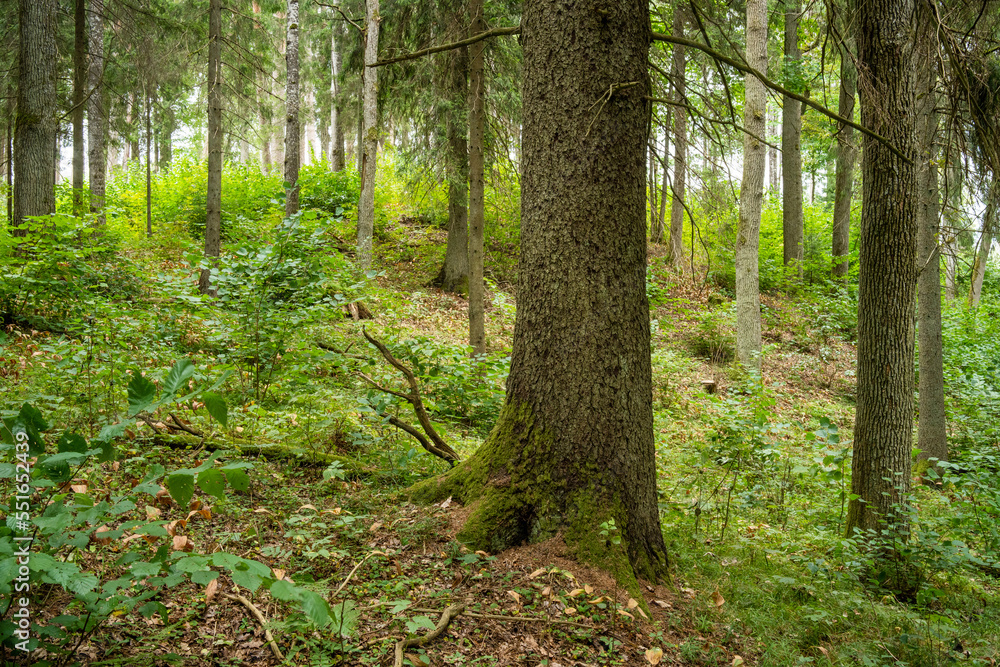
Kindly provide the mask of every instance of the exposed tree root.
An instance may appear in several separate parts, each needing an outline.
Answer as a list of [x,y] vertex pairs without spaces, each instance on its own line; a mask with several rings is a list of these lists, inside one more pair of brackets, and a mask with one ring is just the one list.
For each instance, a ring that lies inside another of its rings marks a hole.
[[265,637],[274,656],[279,660],[283,661],[284,657],[277,644],[271,632],[265,625],[266,621],[262,613],[253,603],[243,596],[223,593],[225,598],[239,602],[249,610],[261,626],[264,631]]
[[394,667],[402,667],[404,657],[403,650],[409,648],[422,646],[437,638],[446,630],[451,621],[465,611],[466,603],[455,603],[445,609],[435,629],[420,637],[414,637],[399,641],[395,644]]

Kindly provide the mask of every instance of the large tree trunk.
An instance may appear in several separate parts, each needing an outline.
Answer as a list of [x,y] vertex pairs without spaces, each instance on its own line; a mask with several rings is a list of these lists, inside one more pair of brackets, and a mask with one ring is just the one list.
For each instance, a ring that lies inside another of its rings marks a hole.
[[[209,18],[208,113],[208,167],[205,242],[204,254],[212,265],[216,263],[221,251],[221,213],[223,138],[222,129],[221,70],[221,0],[210,0]],[[210,267],[202,268],[199,281],[199,289],[204,294],[216,294],[210,283]]]
[[26,232],[22,227],[25,217],[46,215],[55,212],[55,187],[56,103],[56,0],[19,0],[19,60],[15,135],[13,148],[14,170],[14,191],[13,214],[11,222],[13,236],[23,236]]
[[467,294],[469,275],[468,223],[469,211],[469,148],[467,139],[469,91],[468,75],[469,67],[468,49],[464,47],[454,50],[443,59],[446,64],[447,94],[445,107],[448,150],[447,171],[449,194],[449,217],[446,253],[444,264],[432,283],[446,291]]
[[286,114],[285,137],[284,180],[287,185],[285,208],[286,215],[292,215],[299,210],[299,188],[297,183],[300,162],[299,79],[299,0],[288,0],[287,32],[286,43]]
[[[906,531],[906,515],[897,512],[909,492],[913,419],[914,342],[912,336],[916,274],[915,164],[892,153],[886,145],[865,135],[862,152],[863,202],[860,236],[857,389],[854,452],[852,463],[852,495],[847,518],[847,534],[855,530]],[[910,161],[915,156],[913,36],[914,0],[870,0],[859,4],[857,16],[861,123],[886,139]]]
[[[673,44],[672,65],[672,80],[674,88],[674,100],[678,105],[673,110],[674,150],[669,259],[673,266],[678,269],[682,268],[684,251],[683,240],[684,202],[686,181],[687,157],[686,109],[682,105],[686,104],[685,78],[686,62],[685,47]],[[673,36],[684,37],[685,11],[683,2],[679,1],[675,7],[672,28]]]
[[358,210],[357,253],[356,264],[363,270],[370,268],[372,262],[374,219],[374,196],[377,158],[378,136],[377,82],[378,68],[372,66],[377,60],[380,15],[378,0],[367,0],[363,80],[363,99],[362,130],[359,137],[359,149],[361,153],[361,190]]
[[[523,12],[524,78],[524,126],[522,196],[522,246],[519,269],[518,306],[506,403],[492,434],[476,454],[443,478],[418,486],[413,495],[422,499],[451,495],[474,508],[459,537],[474,547],[495,552],[528,541],[540,541],[561,534],[577,557],[606,567],[636,590],[633,574],[655,580],[667,577],[667,558],[658,517],[652,423],[649,312],[645,291],[645,159],[650,109],[647,55],[650,34],[647,2],[616,0],[596,21],[592,3],[584,0],[527,0]],[[621,537],[620,545],[600,535],[601,525],[614,519],[609,537]]]
[[917,195],[917,246],[918,302],[917,323],[919,358],[918,446],[921,459],[948,460],[948,453],[944,392],[939,235],[939,218],[940,212],[936,140],[938,132],[938,116],[936,112],[936,68],[930,64],[935,62],[936,41],[930,8],[921,2],[918,11],[918,62],[929,65],[918,69],[916,115],[918,127],[916,179]]
[[[469,342],[474,354],[484,354],[486,350],[485,325],[484,246],[485,199],[484,178],[485,89],[484,57],[485,41],[471,46],[470,84],[469,93],[470,161],[470,227],[468,247],[469,259],[469,314],[470,336]],[[469,10],[471,23],[470,31],[475,34],[486,32],[487,26],[483,13],[484,9],[484,0],[470,0]]]
[[80,216],[84,211],[83,197],[84,169],[84,119],[87,78],[87,52],[88,48],[86,30],[86,0],[74,0],[74,45],[73,68],[73,111],[72,116],[73,140],[72,175],[73,199],[73,215]]
[[[783,100],[782,127],[783,218],[783,261],[786,266],[795,265],[798,277],[802,277],[803,245],[803,213],[801,139],[801,103],[786,96]],[[798,44],[798,29],[800,14],[800,0],[784,0],[784,78],[786,87],[794,91],[801,89],[801,54]]]
[[[854,128],[842,123],[838,125],[832,244],[832,252],[833,262],[832,273],[835,278],[846,278],[849,268],[850,219],[854,173],[857,151],[854,141]],[[841,30],[845,40],[839,45],[841,62],[840,67],[840,89],[838,107],[839,116],[853,121],[854,106],[857,84],[857,73],[853,58],[856,50],[854,38],[850,31],[851,20],[849,16],[846,20],[841,22]]]
[[[737,349],[737,360],[746,367],[761,370],[761,322],[758,256],[765,164],[765,144],[760,141],[766,130],[766,92],[763,82],[751,75],[747,75],[745,81],[745,121],[743,171],[740,199],[735,258],[737,319],[736,327]],[[747,0],[747,63],[765,75],[767,67],[767,15],[766,0]]]
[[340,33],[339,23],[335,21],[332,32],[332,41],[331,64],[332,68],[331,91],[332,100],[331,137],[332,142],[331,153],[331,167],[333,171],[341,171],[345,165],[345,143],[343,121],[343,103],[341,97],[341,84],[340,79],[342,71],[342,57],[340,41],[338,37]]
[[97,225],[104,225],[106,220],[104,212],[106,169],[106,159],[105,150],[107,119],[105,113],[105,98],[102,80],[104,64],[104,29],[103,22],[104,0],[91,0],[88,15],[88,35],[90,59],[88,71],[88,80],[91,93],[87,101],[88,161],[90,200],[90,211],[97,215],[96,221]]
[[986,197],[986,206],[980,235],[973,264],[968,302],[969,308],[974,308],[979,305],[986,268],[996,230],[998,219],[998,200],[1000,200],[1000,184],[994,180],[987,188]]

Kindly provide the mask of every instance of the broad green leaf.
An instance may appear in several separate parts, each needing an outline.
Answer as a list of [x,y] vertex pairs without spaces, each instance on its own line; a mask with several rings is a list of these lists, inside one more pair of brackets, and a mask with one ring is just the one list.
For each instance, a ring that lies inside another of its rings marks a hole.
[[307,590],[303,590],[301,594],[301,608],[314,625],[321,628],[325,626],[331,619],[331,615],[330,608],[325,599],[315,592]]
[[67,431],[59,438],[57,451],[60,453],[74,452],[79,453],[84,453],[88,451],[88,445],[86,439],[74,432]]
[[212,392],[204,392],[201,397],[210,416],[220,423],[226,429],[228,422],[228,407],[226,402],[218,393]]
[[235,570],[231,572],[231,577],[234,583],[252,592],[253,592],[262,584],[262,578],[246,570]]
[[301,590],[290,582],[282,579],[274,582],[270,588],[270,592],[273,597],[280,600],[289,601],[299,600],[301,597]]
[[129,405],[128,416],[132,417],[146,409],[155,402],[156,396],[156,389],[154,384],[141,375],[139,371],[133,371],[131,380],[128,385],[128,399]]
[[229,484],[235,491],[244,491],[249,488],[250,478],[243,469],[233,468],[223,468],[221,470]]
[[190,578],[193,583],[203,586],[216,579],[219,577],[219,573],[212,570],[202,570],[191,573]]
[[134,577],[137,579],[158,575],[161,571],[161,564],[153,562],[144,562],[140,561],[132,564],[130,570]]
[[187,359],[181,359],[176,362],[169,372],[167,377],[164,381],[164,397],[174,395],[180,390],[187,387],[187,383],[193,374],[195,369],[191,361]]
[[225,495],[226,476],[219,470],[214,468],[200,472],[197,477],[198,485],[204,492],[219,499],[223,499]]
[[180,472],[169,475],[166,479],[166,486],[171,496],[182,508],[186,508],[194,493],[194,485],[195,479],[193,474]]
[[150,601],[138,608],[139,613],[145,618],[150,618],[155,614],[159,614],[162,620],[166,622],[168,618],[168,611],[166,607],[163,603],[155,601]]
[[14,421],[12,430],[14,434],[22,432],[27,436],[28,452],[30,456],[39,456],[45,452],[45,444],[42,438],[41,433],[49,429],[49,425],[44,419],[39,411],[28,403],[24,403]]

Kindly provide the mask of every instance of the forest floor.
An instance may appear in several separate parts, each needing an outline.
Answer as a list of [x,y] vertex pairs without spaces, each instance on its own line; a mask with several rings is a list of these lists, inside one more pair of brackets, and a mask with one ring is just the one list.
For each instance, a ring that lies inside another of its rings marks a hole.
[[[432,631],[445,610],[458,602],[466,605],[439,637],[403,651],[403,664],[418,667],[457,665],[592,666],[603,665],[944,665],[955,661],[994,666],[1000,658],[1000,592],[994,579],[935,580],[954,600],[925,602],[919,607],[867,586],[836,551],[844,498],[843,459],[832,459],[849,439],[852,421],[854,346],[818,313],[821,305],[782,296],[765,296],[765,354],[762,378],[751,380],[732,371],[731,299],[721,290],[667,270],[657,248],[650,257],[657,456],[665,534],[673,561],[673,581],[663,584],[642,583],[646,600],[634,601],[606,574],[570,560],[559,539],[494,554],[471,553],[455,540],[467,510],[449,501],[428,508],[409,505],[402,496],[407,484],[444,469],[442,463],[417,452],[404,434],[366,420],[361,399],[367,391],[344,355],[317,359],[306,373],[317,384],[276,383],[270,399],[231,409],[231,431],[255,430],[259,437],[353,457],[365,464],[362,473],[324,479],[323,466],[256,459],[249,489],[232,493],[202,514],[197,496],[190,509],[164,502],[151,510],[160,518],[179,521],[194,553],[228,552],[266,564],[276,574],[320,592],[337,611],[343,625],[318,630],[264,590],[251,594],[223,573],[216,588],[184,583],[160,594],[168,616],[114,615],[73,649],[75,659],[90,665],[393,665],[396,642]],[[442,239],[429,237],[397,256],[366,300],[375,318],[364,323],[376,336],[460,349],[466,336],[466,301],[424,285],[436,269]],[[137,440],[126,448],[120,464],[105,464],[76,482],[109,492],[140,477],[146,465],[195,466],[203,459],[200,451],[154,447]],[[2,351],[12,388],[59,361],[50,334],[16,330]],[[510,351],[515,298],[491,284],[486,332],[493,352]],[[361,323],[347,318],[321,324],[307,333],[376,361],[361,337]],[[121,545],[95,543],[75,555],[78,562],[107,579],[121,569],[115,561]],[[463,457],[473,452],[489,429],[449,421],[439,426]],[[69,601],[52,589],[37,612],[42,623],[63,614]],[[205,325],[191,325],[194,340],[204,335]],[[766,399],[750,400],[755,386]],[[31,664],[54,657],[38,653]],[[210,366],[210,354],[195,360]]]

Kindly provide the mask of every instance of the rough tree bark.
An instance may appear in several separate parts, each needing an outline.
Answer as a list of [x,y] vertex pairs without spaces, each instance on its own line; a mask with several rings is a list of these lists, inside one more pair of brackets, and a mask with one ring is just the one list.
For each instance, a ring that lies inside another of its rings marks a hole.
[[979,239],[973,263],[968,302],[969,308],[976,308],[979,304],[987,263],[995,234],[1000,210],[997,203],[1000,198],[1000,183],[994,181],[987,186],[985,211]]
[[[846,278],[849,270],[850,219],[853,183],[857,151],[854,141],[854,130],[850,125],[838,123],[834,205],[832,239],[832,254],[833,260],[832,275],[836,278]],[[845,119],[853,120],[854,110],[854,102],[857,86],[857,73],[854,61],[856,51],[855,40],[850,30],[851,20],[841,21],[840,29],[843,39],[839,45],[840,57],[840,89],[838,107],[838,114]]]
[[88,161],[90,200],[90,212],[96,214],[96,225],[104,225],[106,220],[104,210],[106,171],[105,141],[107,121],[105,113],[105,98],[102,80],[104,63],[104,29],[103,22],[104,0],[90,0],[90,9],[87,16],[89,49],[88,83],[92,93],[87,101]]
[[25,236],[26,230],[22,227],[25,217],[46,215],[55,212],[55,143],[57,126],[56,121],[56,0],[19,0],[19,63],[17,85],[17,105],[13,149],[14,173],[12,231],[13,236]]
[[[484,190],[484,144],[485,120],[485,79],[484,56],[485,42],[480,42],[471,46],[469,101],[469,123],[470,137],[469,154],[470,180],[469,203],[469,220],[470,224],[468,245],[469,265],[469,342],[474,355],[486,353],[485,320],[484,250],[485,195]],[[470,0],[469,13],[471,22],[470,31],[474,34],[485,33],[487,26],[484,16],[484,0]]]
[[860,235],[857,388],[854,452],[852,462],[852,495],[846,525],[848,536],[858,529],[879,531],[905,531],[906,516],[895,511],[909,493],[913,420],[914,342],[912,336],[916,274],[916,237],[914,92],[913,41],[914,0],[870,0],[858,5],[857,26],[861,123],[887,139],[910,161],[899,158],[882,143],[865,136],[862,153],[863,203]]
[[297,181],[299,172],[300,158],[299,82],[299,0],[288,0],[287,6],[286,59],[286,111],[284,167],[283,176],[287,188],[286,192],[285,211],[286,215],[292,215],[299,210],[299,189]]
[[469,146],[467,142],[469,89],[468,77],[469,65],[468,48],[460,48],[452,51],[441,59],[446,62],[447,100],[445,104],[445,120],[448,149],[447,170],[449,197],[449,216],[446,252],[444,264],[432,283],[448,292],[466,294],[468,289],[469,271],[468,230],[469,204]]
[[[687,163],[687,138],[686,109],[682,106],[674,106],[673,113],[674,145],[673,180],[671,211],[669,259],[676,269],[682,269],[684,256],[683,235],[684,205]],[[679,105],[685,104],[685,81],[686,59],[685,48],[679,45],[673,45],[672,70],[671,71],[675,102]],[[684,3],[680,1],[675,6],[672,28],[673,35],[684,38],[685,10]]]
[[[754,76],[747,75],[745,81],[745,119],[743,177],[741,186],[735,257],[737,320],[736,326],[737,360],[747,368],[760,370],[761,340],[761,322],[758,256],[765,164],[765,144],[755,137],[763,137],[766,130],[766,92],[764,84]],[[747,0],[747,39],[746,58],[751,67],[766,75],[767,65],[767,15],[766,0]]]
[[918,62],[926,65],[918,68],[917,80],[916,115],[918,125],[916,178],[917,196],[917,265],[918,277],[917,326],[919,357],[918,447],[921,459],[948,460],[948,450],[945,409],[941,307],[941,283],[939,242],[940,196],[938,185],[937,146],[938,125],[936,81],[935,25],[929,6],[922,2],[918,9]]
[[[459,538],[476,548],[496,551],[528,541],[540,541],[560,534],[577,557],[608,568],[635,591],[635,574],[653,580],[667,577],[667,558],[658,517],[652,422],[648,303],[645,294],[645,159],[650,109],[647,53],[650,37],[648,4],[640,0],[619,0],[605,4],[598,18],[587,0],[526,0],[523,13],[524,111],[522,198],[522,247],[519,271],[518,308],[506,402],[492,434],[476,454],[443,477],[420,484],[412,493],[422,501],[451,495],[474,508]],[[599,534],[601,524],[614,519],[618,546]]]
[[[796,100],[786,97],[782,101],[782,124],[783,248],[783,262],[785,266],[795,265],[799,279],[802,275],[803,247],[803,202],[802,185],[801,130],[802,104]],[[801,11],[800,0],[784,0],[784,85],[796,93],[801,87],[801,52],[798,45],[798,28]]]
[[361,161],[361,190],[358,210],[357,255],[356,263],[363,271],[371,267],[374,223],[374,196],[377,156],[378,137],[377,120],[377,86],[378,68],[373,66],[377,59],[380,15],[378,0],[366,0],[366,18],[363,81],[363,107],[361,132],[359,138],[359,146]]
[[[210,0],[209,11],[208,82],[208,167],[205,238],[204,255],[213,267],[220,254],[221,246],[222,149],[223,140],[222,129],[221,68],[221,0]],[[215,294],[215,290],[211,287],[210,277],[211,267],[206,267],[201,270],[198,289],[204,294]]]
[[87,78],[87,51],[88,47],[86,29],[86,0],[74,0],[74,43],[73,66],[73,103],[72,124],[73,150],[72,165],[73,215],[80,216],[84,211],[83,197],[84,169],[84,119]]
[[341,171],[345,165],[345,145],[343,122],[343,104],[341,98],[341,84],[340,79],[342,67],[342,55],[339,37],[340,31],[339,22],[334,22],[332,31],[331,58],[332,73],[331,84],[332,109],[331,124],[331,167],[333,171]]

